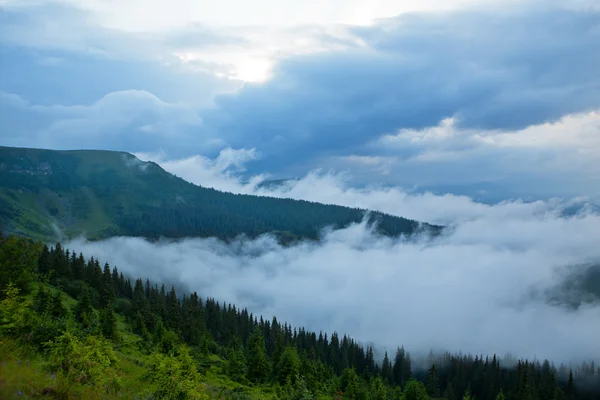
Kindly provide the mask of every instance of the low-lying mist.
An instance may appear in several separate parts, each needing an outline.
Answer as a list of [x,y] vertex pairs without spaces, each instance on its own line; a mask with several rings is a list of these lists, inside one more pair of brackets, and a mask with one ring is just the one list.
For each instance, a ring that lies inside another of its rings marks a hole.
[[[582,268],[600,260],[600,216],[584,210],[565,218],[564,211],[574,204],[567,202],[508,202],[495,205],[478,204],[465,197],[406,194],[397,189],[365,190],[343,189],[343,185],[332,176],[311,175],[285,190],[297,191],[310,184],[316,200],[338,190],[335,203],[373,208],[395,214],[451,225],[445,234],[437,238],[395,239],[378,236],[364,224],[356,224],[340,231],[324,232],[320,243],[307,242],[288,247],[280,246],[273,238],[241,239],[228,244],[212,239],[149,242],[141,238],[119,237],[100,242],[89,242],[83,239],[74,240],[66,246],[114,265],[124,272],[158,281],[175,283],[199,294],[230,302],[270,319],[274,314],[279,320],[318,331],[346,333],[361,341],[368,341],[391,350],[402,344],[410,351],[442,350],[501,355],[510,353],[516,356],[560,361],[600,360],[600,303],[589,300],[575,306],[547,297]],[[271,195],[284,196],[280,191]]]

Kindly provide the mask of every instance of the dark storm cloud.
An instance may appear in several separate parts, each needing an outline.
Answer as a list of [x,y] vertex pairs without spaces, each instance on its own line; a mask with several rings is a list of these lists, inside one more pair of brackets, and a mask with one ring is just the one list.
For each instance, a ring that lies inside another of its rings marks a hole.
[[443,14],[413,14],[381,22],[373,27],[355,29],[355,34],[363,40],[366,46],[347,51],[294,57],[280,63],[272,80],[262,85],[249,85],[239,93],[217,98],[219,108],[204,118],[213,134],[224,136],[234,147],[258,143],[269,158],[264,161],[281,165],[297,159],[345,152],[400,128],[420,128],[437,125],[443,118],[455,116],[459,127],[489,129],[516,129],[557,119],[570,113],[592,110],[600,105],[600,13],[561,10],[543,11],[527,8],[511,12],[486,11]]

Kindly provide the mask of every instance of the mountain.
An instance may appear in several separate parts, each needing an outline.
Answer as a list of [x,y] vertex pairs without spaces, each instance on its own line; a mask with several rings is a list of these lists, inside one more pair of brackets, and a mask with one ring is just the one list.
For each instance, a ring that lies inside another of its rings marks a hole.
[[[143,162],[131,154],[123,152],[90,150],[66,151],[0,147],[0,229],[5,233],[13,233],[44,240],[82,235],[94,240],[117,235],[140,236],[149,238],[214,237],[230,239],[242,234],[253,237],[266,233],[276,233],[283,243],[304,238],[317,239],[321,229],[328,226],[338,229],[362,220],[366,210],[303,201],[227,193],[194,185],[167,172],[154,162]],[[413,233],[419,230],[437,232],[442,228],[372,211],[367,216],[369,223],[377,222],[377,230],[382,234],[394,236]]]

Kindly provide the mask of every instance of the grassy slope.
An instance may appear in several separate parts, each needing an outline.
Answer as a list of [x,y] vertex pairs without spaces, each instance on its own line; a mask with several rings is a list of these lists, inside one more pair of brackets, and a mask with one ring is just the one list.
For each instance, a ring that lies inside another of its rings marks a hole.
[[[39,353],[19,344],[15,340],[0,337],[0,399],[27,399],[52,398],[57,382],[45,368],[45,360]],[[117,324],[119,331],[120,343],[114,347],[118,360],[114,367],[121,382],[121,390],[117,393],[101,393],[88,386],[76,385],[70,397],[84,399],[134,399],[149,389],[149,384],[144,379],[149,361],[149,356],[139,349],[138,344],[142,339],[131,332],[130,326],[126,324],[124,318],[119,314]],[[225,373],[226,361],[213,354],[209,356],[209,366],[198,383],[199,392],[205,392],[212,398],[224,398],[223,393],[237,392],[240,399],[277,399],[272,387],[268,385],[256,386],[248,386],[232,381]],[[62,291],[64,306],[72,310],[77,301]],[[57,289],[49,285],[45,288],[51,293]],[[33,298],[35,291],[28,297]],[[319,397],[324,400],[330,397]]]
[[[360,221],[364,214],[364,210],[286,199],[279,199],[226,193],[193,185],[168,173],[154,163],[141,161],[129,153],[106,151],[58,151],[0,147],[0,230],[43,240],[56,239],[59,232],[68,237],[84,234],[91,239],[99,239],[117,235],[133,235],[153,237],[214,236],[231,238],[243,233],[253,237],[266,232],[277,232],[291,240],[300,237],[314,237],[320,228],[330,225],[337,227]],[[420,227],[417,222],[382,214],[375,213],[385,234],[411,233]],[[147,223],[140,228],[139,221]]]

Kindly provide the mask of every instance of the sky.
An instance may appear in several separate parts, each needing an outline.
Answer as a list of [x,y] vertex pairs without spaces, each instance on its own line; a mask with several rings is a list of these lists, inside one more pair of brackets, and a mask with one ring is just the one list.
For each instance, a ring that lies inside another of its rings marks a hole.
[[596,0],[561,1],[515,0],[339,1],[223,1],[216,4],[189,0],[0,0],[0,145],[69,149],[94,148],[158,154],[166,161],[206,157],[216,160],[224,150],[239,155],[253,153],[243,172],[246,176],[267,175],[272,179],[299,178],[315,170],[344,172],[356,187],[378,184],[419,192],[464,194],[488,202],[600,196],[600,69],[600,2]]

